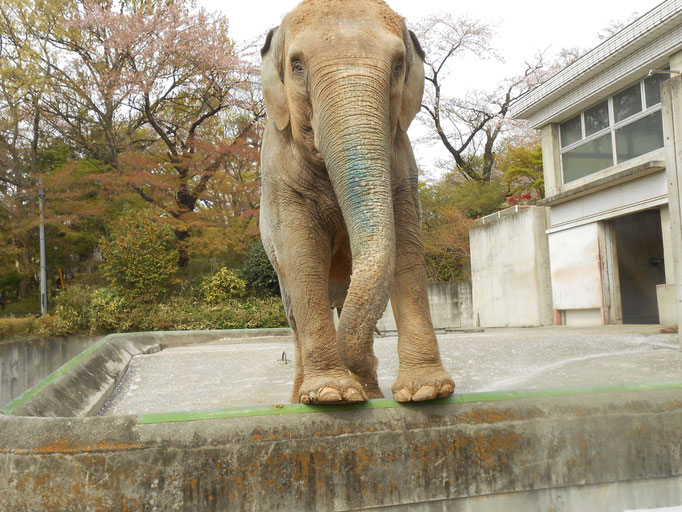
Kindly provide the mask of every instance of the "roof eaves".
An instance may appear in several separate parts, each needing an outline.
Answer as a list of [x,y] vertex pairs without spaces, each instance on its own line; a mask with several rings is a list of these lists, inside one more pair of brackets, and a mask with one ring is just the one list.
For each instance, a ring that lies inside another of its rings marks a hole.
[[645,44],[658,34],[668,30],[682,19],[682,0],[667,0],[636,20],[568,66],[539,86],[521,97],[511,106],[511,118],[526,119],[531,113],[586,81],[624,56],[634,51]]

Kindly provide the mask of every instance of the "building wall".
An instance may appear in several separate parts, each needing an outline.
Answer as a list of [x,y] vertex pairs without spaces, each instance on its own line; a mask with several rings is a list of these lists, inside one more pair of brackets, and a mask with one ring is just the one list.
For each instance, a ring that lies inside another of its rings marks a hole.
[[554,231],[579,224],[592,222],[623,215],[662,205],[667,203],[667,190],[666,175],[663,171],[620,184],[552,206],[550,210],[550,230]]
[[470,236],[474,325],[483,327],[551,325],[553,321],[547,238],[545,232],[547,225],[547,207],[524,207],[516,212],[510,209],[499,216],[487,216],[470,230]]
[[[439,329],[473,327],[471,281],[461,281],[459,282],[435,283],[428,283],[428,292],[430,309],[434,328]],[[398,330],[393,312],[390,300],[384,314],[377,324],[377,328],[381,332]]]

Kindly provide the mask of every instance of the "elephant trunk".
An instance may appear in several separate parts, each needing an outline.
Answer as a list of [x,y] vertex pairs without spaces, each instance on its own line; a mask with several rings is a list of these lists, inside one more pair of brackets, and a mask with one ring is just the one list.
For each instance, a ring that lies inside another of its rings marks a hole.
[[323,158],[349,234],[352,256],[352,272],[351,281],[337,329],[337,342],[340,356],[349,369],[360,378],[371,380],[375,378],[376,364],[372,349],[374,328],[386,307],[393,284],[395,264],[395,233],[390,170],[389,77],[380,76],[375,67],[364,74],[356,64],[348,70],[328,74],[335,86],[322,89],[316,121],[316,144]]

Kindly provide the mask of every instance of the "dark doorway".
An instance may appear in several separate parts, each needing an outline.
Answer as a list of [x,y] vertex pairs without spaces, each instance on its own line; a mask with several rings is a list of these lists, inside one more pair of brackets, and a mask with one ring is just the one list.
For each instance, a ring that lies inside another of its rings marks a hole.
[[648,210],[614,219],[610,222],[615,231],[623,324],[654,324],[659,323],[656,289],[656,285],[665,283],[665,276],[663,256],[663,245],[659,210]]

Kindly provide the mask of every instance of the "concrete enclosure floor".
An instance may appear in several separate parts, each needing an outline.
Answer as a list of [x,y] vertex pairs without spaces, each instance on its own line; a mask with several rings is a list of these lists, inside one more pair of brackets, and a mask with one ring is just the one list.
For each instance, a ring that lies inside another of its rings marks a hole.
[[[679,381],[682,377],[682,352],[679,348],[677,334],[661,334],[658,326],[623,325],[586,328],[556,327],[512,329],[488,329],[483,332],[460,332],[439,334],[442,360],[456,381],[456,393],[507,390],[559,388],[652,382]],[[134,357],[126,374],[99,414],[110,415],[199,410],[238,406],[288,403],[294,376],[294,347],[290,337],[255,342],[215,341],[210,344],[168,348],[158,353]],[[398,370],[397,336],[375,338],[375,352],[379,360],[379,385],[388,399],[392,396],[390,390]],[[282,359],[286,353],[287,365]]]

